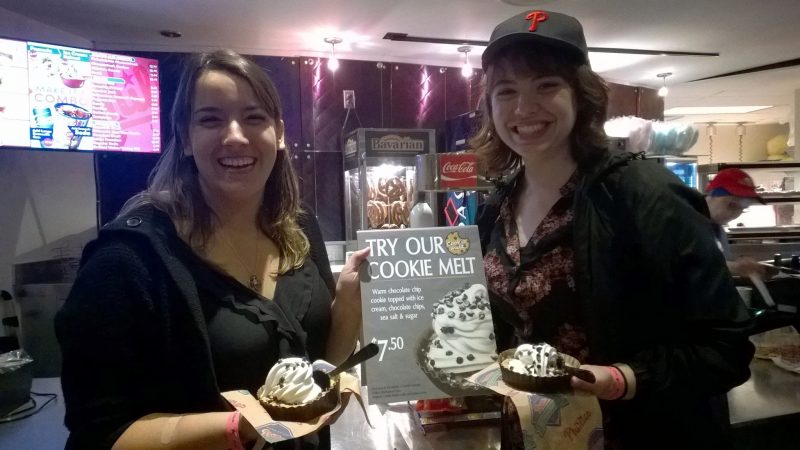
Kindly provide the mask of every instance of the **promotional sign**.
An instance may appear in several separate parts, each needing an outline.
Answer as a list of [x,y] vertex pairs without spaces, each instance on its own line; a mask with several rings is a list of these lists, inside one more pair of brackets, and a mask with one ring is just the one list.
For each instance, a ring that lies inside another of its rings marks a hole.
[[157,152],[160,148],[159,99],[159,85],[157,64],[156,60],[104,53],[92,52],[92,71],[94,83],[92,112],[95,118],[94,137],[94,149],[129,151],[143,151],[150,148]]
[[33,43],[28,42],[28,55],[31,122],[30,133],[32,147],[75,150],[79,148],[92,149],[92,128],[89,123],[91,119],[92,97],[91,56],[88,50]]
[[[26,147],[30,144],[29,130],[30,126],[28,100],[29,90],[28,83],[27,46],[25,42],[12,41],[0,39],[0,145]],[[46,122],[44,116],[41,121]]]
[[364,341],[378,343],[381,350],[378,356],[366,362],[364,372],[367,381],[369,404],[400,401],[486,394],[485,389],[466,380],[471,375],[493,363],[497,357],[494,331],[485,278],[477,226],[357,231],[358,248],[370,247],[371,253],[361,275],[362,310]]
[[160,126],[158,64],[157,60],[96,52],[88,50],[33,42],[24,42],[0,39],[0,146],[43,149],[160,152]]

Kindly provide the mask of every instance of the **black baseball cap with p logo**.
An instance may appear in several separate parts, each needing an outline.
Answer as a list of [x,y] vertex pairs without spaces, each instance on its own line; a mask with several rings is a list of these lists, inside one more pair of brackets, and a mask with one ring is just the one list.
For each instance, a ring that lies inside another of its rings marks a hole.
[[485,71],[487,66],[501,50],[509,45],[524,42],[540,43],[555,46],[573,54],[579,62],[589,64],[588,49],[581,24],[573,17],[560,13],[541,10],[534,10],[516,15],[499,24],[492,32],[489,43],[482,55],[482,66]]

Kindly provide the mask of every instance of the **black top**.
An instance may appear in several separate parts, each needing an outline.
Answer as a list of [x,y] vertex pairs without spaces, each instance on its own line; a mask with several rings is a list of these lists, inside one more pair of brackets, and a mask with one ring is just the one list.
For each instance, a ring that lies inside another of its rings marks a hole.
[[279,358],[279,350],[277,330],[274,322],[258,320],[264,316],[262,303],[271,301],[244,287],[234,279],[210,267],[208,263],[187,249],[185,258],[196,283],[203,313],[207,325],[213,363],[217,378],[217,383],[221,391],[240,389],[246,389],[255,395],[258,388],[263,382],[271,364]]
[[[252,388],[263,382],[237,378],[234,366],[253,363],[269,368],[275,355],[307,352],[313,358],[322,356],[330,327],[330,307],[334,286],[323,241],[314,217],[304,213],[299,224],[311,242],[311,251],[302,268],[280,277],[275,301],[260,300],[258,312],[233,313],[237,304],[246,305],[253,299],[244,295],[241,302],[233,301],[247,289],[221,277],[203,278],[197,274],[197,259],[179,237],[169,216],[153,207],[143,207],[107,225],[85,249],[77,279],[54,324],[63,355],[62,383],[66,409],[65,423],[70,431],[67,449],[108,449],[132,422],[149,413],[190,413],[231,410],[219,393],[230,388],[239,389],[242,382]],[[256,343],[241,351],[249,354],[241,360],[220,354],[239,345],[250,333],[261,334]],[[248,325],[227,335],[221,328],[240,323]],[[266,377],[266,369],[252,375],[253,379]],[[273,348],[271,355],[257,354],[263,348]]]

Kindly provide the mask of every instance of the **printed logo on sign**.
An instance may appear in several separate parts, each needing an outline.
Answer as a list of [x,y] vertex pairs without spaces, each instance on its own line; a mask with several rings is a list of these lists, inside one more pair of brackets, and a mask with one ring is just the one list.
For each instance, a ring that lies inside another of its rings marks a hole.
[[448,233],[445,240],[445,245],[449,253],[456,255],[461,255],[465,253],[469,250],[470,246],[470,241],[466,238],[462,238],[457,231],[453,231],[455,232]]
[[378,151],[420,151],[418,152],[424,151],[425,141],[420,139],[413,139],[407,136],[405,138],[395,134],[391,134],[378,138],[371,138],[370,141],[372,149]]
[[439,184],[439,188],[462,188],[475,187],[477,184],[477,164],[475,155],[471,154],[441,154],[439,157],[439,173],[440,171]]

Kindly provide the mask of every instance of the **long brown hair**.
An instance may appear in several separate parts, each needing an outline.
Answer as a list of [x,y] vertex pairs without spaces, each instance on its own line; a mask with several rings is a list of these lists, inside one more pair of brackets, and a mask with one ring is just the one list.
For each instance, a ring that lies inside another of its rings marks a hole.
[[[194,54],[189,57],[182,73],[170,114],[171,124],[165,149],[149,177],[147,189],[127,201],[119,215],[123,215],[143,205],[150,204],[166,212],[179,227],[181,233],[193,247],[203,249],[213,233],[215,225],[214,212],[208,205],[200,189],[198,171],[193,158],[184,154],[184,148],[189,144],[189,126],[192,112],[195,87],[200,76],[210,71],[220,71],[243,79],[249,84],[261,106],[277,125],[281,123],[282,117],[280,100],[274,84],[262,68],[250,60],[230,50],[219,50],[214,52]],[[277,153],[275,164],[267,180],[258,219],[258,225],[262,232],[276,243],[281,254],[278,272],[282,274],[301,266],[309,250],[309,241],[298,225],[298,217],[302,212],[297,179],[290,162],[288,149],[282,148]]]
[[580,166],[589,163],[605,148],[607,139],[603,127],[605,122],[608,102],[608,88],[604,80],[586,64],[576,59],[572,55],[545,44],[523,42],[510,45],[499,52],[488,64],[482,82],[483,91],[481,108],[483,113],[480,128],[469,142],[470,147],[477,155],[491,173],[500,173],[512,171],[521,167],[522,163],[521,158],[506,145],[497,135],[493,122],[490,96],[498,68],[509,68],[517,74],[535,73],[540,76],[556,75],[564,78],[574,91],[577,109],[575,125],[570,135],[570,149],[573,158]]

